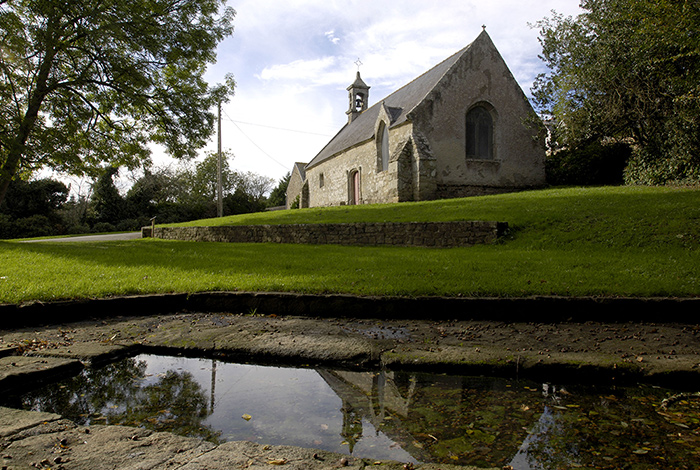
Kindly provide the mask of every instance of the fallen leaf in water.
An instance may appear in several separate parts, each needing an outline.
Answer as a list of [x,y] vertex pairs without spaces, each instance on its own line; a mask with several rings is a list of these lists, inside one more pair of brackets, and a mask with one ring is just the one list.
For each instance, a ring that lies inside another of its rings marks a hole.
[[268,464],[275,465],[283,465],[287,463],[287,460],[282,458],[278,459],[268,461]]
[[252,416],[248,414],[243,414],[242,417],[244,420],[248,421],[252,419]]

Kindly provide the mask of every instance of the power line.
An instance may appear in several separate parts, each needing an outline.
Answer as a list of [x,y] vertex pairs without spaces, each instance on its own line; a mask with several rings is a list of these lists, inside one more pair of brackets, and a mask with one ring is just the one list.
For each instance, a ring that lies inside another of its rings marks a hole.
[[242,134],[245,137],[259,150],[270,159],[282,167],[288,170],[288,166],[283,164],[274,158],[270,155],[264,150],[245,133],[236,122],[230,118],[224,109],[223,112],[226,116]]
[[313,135],[327,137],[331,137],[334,135],[330,134],[318,133],[314,132],[291,129],[272,126],[241,121],[232,120],[230,117],[227,119],[235,124],[242,124],[271,129],[303,134]]

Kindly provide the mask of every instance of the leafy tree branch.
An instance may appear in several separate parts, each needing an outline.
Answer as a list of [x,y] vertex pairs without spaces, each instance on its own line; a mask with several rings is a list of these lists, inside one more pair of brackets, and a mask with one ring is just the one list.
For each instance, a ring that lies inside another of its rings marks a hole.
[[213,131],[214,116],[210,109],[221,99],[203,79],[207,64],[215,61],[217,44],[232,33],[235,11],[225,6],[225,0],[104,0],[97,2],[82,0],[17,0],[12,2],[0,1],[0,131],[0,202],[12,179],[41,165],[76,174],[97,175],[104,166],[125,165],[132,168],[150,158],[149,142],[161,143],[174,157],[190,158],[205,144]]
[[551,116],[557,123],[559,148],[583,148],[594,142],[626,142],[632,147],[633,153],[625,175],[628,182],[657,184],[672,181],[700,181],[700,33],[700,8],[695,0],[665,1],[641,0],[583,0],[580,5],[584,12],[576,17],[565,17],[557,13],[537,23],[542,47],[541,58],[549,68],[549,72],[539,75],[532,88],[535,105],[541,113]]

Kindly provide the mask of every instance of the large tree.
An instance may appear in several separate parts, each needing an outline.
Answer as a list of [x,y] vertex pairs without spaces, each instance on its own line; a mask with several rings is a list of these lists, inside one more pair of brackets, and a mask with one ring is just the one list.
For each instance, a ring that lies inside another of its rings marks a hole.
[[[190,157],[205,144],[213,130],[212,106],[221,99],[221,89],[212,90],[202,78],[207,64],[214,62],[218,43],[232,33],[233,10],[224,6],[225,0],[0,0],[0,202],[4,196],[10,180],[19,174],[44,166],[75,174],[97,174],[104,165],[133,167],[150,158],[149,142],[162,144],[170,154],[177,157]],[[232,88],[234,80],[228,75],[227,84]]]
[[270,207],[285,206],[286,204],[286,193],[291,176],[291,172],[287,172],[287,174],[279,181],[277,186],[272,190],[270,194],[268,203]]
[[[210,151],[202,161],[197,163],[193,169],[185,173],[185,180],[187,184],[188,193],[184,199],[215,203],[217,199],[217,192],[218,154]],[[229,162],[235,158],[232,152],[226,150],[222,152],[222,165],[221,169],[222,183],[222,190],[224,196],[235,191],[236,186],[238,186],[240,178],[236,172],[230,169]]]
[[533,88],[534,101],[541,112],[551,115],[557,123],[559,144],[568,148],[582,147],[592,142],[624,141],[632,144],[634,152],[627,171],[628,181],[658,183],[674,180],[700,180],[700,3],[696,0],[581,0],[583,13],[573,18],[556,14],[538,23],[543,51],[541,57],[551,71],[539,76]]

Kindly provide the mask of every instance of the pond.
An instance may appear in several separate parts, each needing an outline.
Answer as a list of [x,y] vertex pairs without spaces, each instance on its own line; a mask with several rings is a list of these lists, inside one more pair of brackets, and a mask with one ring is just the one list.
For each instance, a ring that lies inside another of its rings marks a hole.
[[75,377],[17,397],[5,397],[3,405],[58,413],[82,425],[124,424],[204,438],[216,443],[232,440],[247,440],[264,444],[301,446],[351,454],[357,457],[414,462],[454,463],[490,467],[512,466],[516,470],[563,468],[698,468],[700,457],[700,400],[690,394],[679,396],[677,391],[648,386],[628,387],[557,385],[499,378],[438,375],[386,370],[371,372],[302,368],[285,368],[229,363],[217,360],[149,355],[144,354],[99,368],[88,368]]

